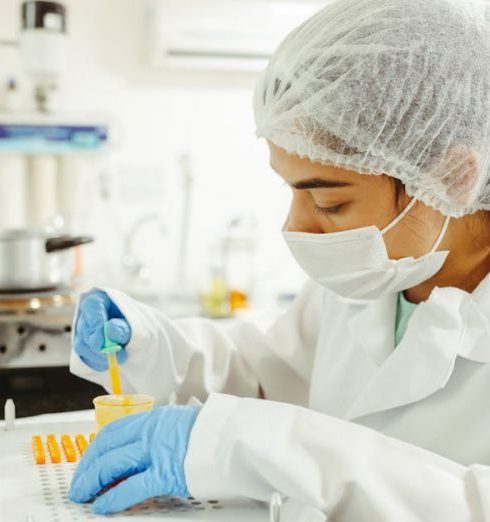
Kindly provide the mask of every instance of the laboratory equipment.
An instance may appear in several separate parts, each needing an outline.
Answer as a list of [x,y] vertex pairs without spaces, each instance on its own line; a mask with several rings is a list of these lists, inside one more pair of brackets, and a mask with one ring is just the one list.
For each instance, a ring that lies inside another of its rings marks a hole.
[[229,221],[222,242],[224,271],[226,280],[229,290],[230,307],[232,311],[243,308],[247,308],[249,303],[249,298],[253,288],[255,269],[254,263],[255,259],[258,228],[255,219],[245,216],[238,216]]
[[[44,412],[89,408],[93,397],[101,393],[102,388],[69,375],[70,335],[76,299],[76,286],[83,275],[83,263],[79,246],[64,252],[46,253],[46,239],[64,236],[68,239],[85,236],[83,210],[86,205],[83,183],[86,177],[101,166],[101,158],[109,139],[108,125],[104,118],[83,114],[50,114],[43,112],[9,112],[0,113],[0,189],[0,235],[8,242],[2,242],[3,255],[0,255],[0,273],[11,278],[10,284],[0,285],[0,396],[14,396],[20,416]],[[21,39],[51,39],[51,34],[31,28],[22,33]],[[49,65],[49,52],[44,61],[40,59],[37,66],[57,70],[56,63]],[[43,53],[41,47],[32,51]],[[41,82],[45,81],[32,72]]]
[[27,291],[37,291],[59,287],[70,283],[73,270],[73,254],[72,249],[76,246],[92,242],[92,238],[79,236],[59,235],[54,236],[45,231],[39,231],[23,229],[17,230],[0,231],[0,291],[6,292]]
[[203,314],[209,317],[216,318],[227,318],[232,316],[232,312],[230,304],[229,293],[225,279],[217,272],[211,280],[209,288],[201,294],[201,305]]
[[6,111],[15,111],[20,109],[22,99],[19,90],[17,82],[14,78],[10,78],[6,84],[3,99],[3,106]]
[[2,154],[0,157],[0,229],[17,229],[25,226],[28,219],[28,207],[27,196],[28,190],[27,163],[24,156],[13,153],[11,154]]
[[107,330],[109,322],[107,321],[104,325],[103,329],[104,337],[104,344],[101,351],[107,355],[109,373],[111,382],[112,392],[113,395],[121,395],[122,393],[121,379],[120,378],[116,353],[120,352],[122,348],[119,344],[111,340],[107,334]]
[[[99,159],[108,140],[108,126],[100,120],[90,118],[8,113],[0,115],[0,147],[1,187],[12,187],[12,192],[0,192],[0,202],[12,196],[8,205],[0,205],[0,237],[9,239],[0,250],[0,273],[11,279],[9,285],[0,285],[0,395],[15,397],[20,416],[44,412],[89,408],[93,397],[101,394],[101,388],[69,375],[70,335],[76,300],[76,286],[83,276],[83,252],[77,247],[61,252],[46,253],[46,239],[64,236],[63,240],[86,236],[82,210],[85,204],[81,184],[82,176],[92,174],[100,165]],[[34,212],[30,202],[41,198],[47,189],[42,182],[44,172],[51,181],[53,164],[58,165],[55,184],[47,183],[51,190],[55,190],[55,197],[49,197],[51,207],[55,203],[54,218],[50,223],[41,220],[49,214],[47,207],[39,208]],[[32,183],[31,174],[32,159],[38,155],[55,159],[44,164],[36,163],[36,183]],[[17,248],[10,248],[16,242]]]
[[6,399],[4,410],[5,430],[11,430],[15,428],[15,404],[12,399]]
[[116,352],[112,352],[107,354],[108,362],[108,368],[111,382],[112,392],[113,394],[120,395],[122,394],[122,388],[117,359]]
[[[81,295],[75,327],[74,346],[74,351],[80,360],[90,367],[98,371],[108,370],[108,361],[103,346],[107,346],[106,352],[112,350],[118,362],[123,363],[127,360],[128,355],[127,351],[120,348],[128,343],[131,337],[131,329],[125,317],[106,292],[95,289]],[[91,325],[98,325],[94,336],[94,329]]]
[[138,256],[136,252],[135,241],[140,231],[152,222],[157,222],[159,231],[163,234],[165,233],[165,228],[161,222],[161,214],[154,212],[142,216],[129,228],[124,237],[124,247],[122,261],[123,267],[126,273],[131,276],[131,283],[134,280],[143,284],[149,284],[151,270]]
[[[45,253],[43,239],[65,236],[72,238],[86,236],[87,194],[88,180],[102,168],[109,138],[109,127],[106,116],[67,110],[63,114],[56,112],[55,94],[61,82],[66,55],[67,35],[67,11],[61,2],[23,1],[20,24],[21,30],[18,42],[12,42],[12,50],[18,50],[20,59],[32,85],[33,97],[5,107],[6,112],[0,113],[0,236],[10,240],[28,237],[32,247],[13,250],[8,244],[3,245],[8,253],[0,257],[0,273],[15,277],[14,284],[0,285],[0,396],[11,396],[15,399],[20,417],[43,412],[90,408],[92,398],[103,393],[102,388],[70,375],[68,369],[70,355],[71,325],[75,308],[77,288],[83,277],[83,251],[78,246],[62,252]],[[28,91],[23,87],[17,94],[22,95]],[[30,277],[17,276],[21,270]]]
[[29,221],[33,226],[44,227],[48,227],[54,224],[57,216],[57,191],[56,187],[58,166],[56,157],[51,155],[44,155],[40,154],[28,158],[28,180],[29,198],[28,203]]
[[[63,416],[56,415],[54,420],[43,420],[42,416],[34,422],[20,421],[14,431],[0,431],[0,468],[2,472],[2,488],[0,488],[0,519],[12,522],[24,522],[30,518],[36,522],[63,522],[73,520],[83,521],[96,519],[89,504],[76,504],[69,501],[66,495],[84,444],[81,438],[88,444],[93,425],[91,421],[83,420],[67,421],[55,420]],[[231,499],[227,500],[166,497],[158,497],[140,504],[110,518],[116,522],[126,520],[130,517],[135,522],[141,522],[151,519],[179,522],[201,521],[212,522],[268,522],[268,507],[261,503],[244,499]],[[49,434],[54,458],[58,462],[54,464],[48,445]],[[35,459],[44,455],[45,464],[36,464]],[[35,450],[33,446],[33,436],[37,436]]]
[[149,410],[153,408],[155,400],[152,396],[143,394],[113,395],[104,395],[96,397],[93,401],[95,409],[96,426],[98,431],[107,424],[119,418]]
[[56,90],[66,62],[67,48],[67,20],[65,7],[61,2],[29,0],[22,3],[22,25],[19,42],[21,58],[24,68],[31,78],[34,86],[34,93],[37,109],[41,111],[46,111],[50,109],[50,98]]
[[[119,512],[143,501],[160,495],[186,497],[190,495],[184,469],[189,441],[195,422],[201,410],[201,405],[169,405],[121,418],[105,426],[97,435],[95,444],[87,450],[86,454],[75,472],[68,495],[71,500],[78,503],[84,503],[92,499],[96,493],[109,488],[111,489],[93,501],[93,511],[98,514],[107,514]],[[127,481],[112,490],[112,488],[121,477],[127,477]]]
[[14,397],[17,408],[17,415],[21,417],[41,413],[91,408],[93,397],[105,393],[102,387],[70,374],[67,367],[69,362],[71,338],[71,324],[75,306],[76,297],[74,289],[69,287],[60,287],[45,291],[0,293],[0,397]]
[[224,318],[232,316],[235,311],[248,308],[250,304],[250,296],[253,289],[255,269],[254,265],[257,239],[257,225],[254,219],[239,215],[228,222],[222,237],[211,248],[211,280],[201,294],[201,301],[202,311],[205,315],[216,318]]
[[73,437],[68,434],[62,434],[58,441],[55,434],[51,433],[46,435],[44,439],[42,435],[36,434],[32,436],[32,449],[35,463],[39,465],[48,463],[59,464],[62,462],[62,452],[67,462],[77,462],[84,454],[88,446],[89,442],[92,442],[96,435],[94,431],[88,436],[78,433]]

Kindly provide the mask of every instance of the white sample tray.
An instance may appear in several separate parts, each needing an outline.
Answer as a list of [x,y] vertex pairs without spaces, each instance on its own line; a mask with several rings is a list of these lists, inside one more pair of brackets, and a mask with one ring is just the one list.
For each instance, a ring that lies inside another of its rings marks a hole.
[[121,513],[105,517],[93,514],[89,504],[81,505],[72,503],[66,496],[76,464],[63,461],[59,464],[52,464],[47,454],[47,464],[41,465],[35,464],[31,445],[32,434],[43,435],[43,440],[48,433],[55,433],[58,440],[61,434],[68,434],[73,436],[77,433],[89,434],[93,427],[93,423],[85,422],[54,422],[35,424],[17,424],[14,431],[4,431],[0,426],[0,522],[64,522],[94,520],[108,518],[115,521],[126,521],[130,516],[134,522],[156,519],[167,522],[198,521],[223,522],[268,522],[268,508],[263,504],[247,500],[228,500],[161,497],[149,500]]

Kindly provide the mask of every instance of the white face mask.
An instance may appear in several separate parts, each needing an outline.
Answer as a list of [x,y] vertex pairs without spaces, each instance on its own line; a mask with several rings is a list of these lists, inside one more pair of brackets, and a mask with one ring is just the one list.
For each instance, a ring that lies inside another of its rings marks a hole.
[[407,257],[396,260],[389,259],[383,235],[400,221],[414,205],[416,200],[412,199],[405,209],[388,225],[381,232],[375,225],[340,232],[317,234],[284,231],[283,235],[294,257],[305,272],[314,280],[343,297],[357,299],[374,299],[385,294],[396,293],[414,287],[433,276],[440,270],[448,255],[448,251],[435,252],[446,232],[450,217],[446,217],[440,233],[429,253],[419,258]]

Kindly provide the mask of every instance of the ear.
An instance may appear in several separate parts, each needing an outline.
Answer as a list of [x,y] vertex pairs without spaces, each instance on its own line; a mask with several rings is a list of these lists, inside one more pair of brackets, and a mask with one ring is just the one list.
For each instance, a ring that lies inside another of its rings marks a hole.
[[457,145],[449,148],[442,164],[438,169],[440,173],[439,178],[443,185],[448,199],[452,202],[462,207],[470,205],[475,200],[480,183],[481,160],[481,156],[477,150],[472,147],[464,145]]

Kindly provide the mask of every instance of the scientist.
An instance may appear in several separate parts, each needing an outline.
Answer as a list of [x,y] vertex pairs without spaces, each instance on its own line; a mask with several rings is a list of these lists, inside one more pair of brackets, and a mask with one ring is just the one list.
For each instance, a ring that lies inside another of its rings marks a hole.
[[96,498],[92,508],[99,513],[115,512],[147,498],[164,494],[216,498],[241,496],[267,500],[273,491],[314,507],[335,521],[490,521],[490,169],[490,5],[474,0],[336,0],[295,30],[282,42],[256,88],[254,107],[258,135],[267,138],[272,166],[291,188],[293,197],[283,235],[293,254],[310,279],[289,310],[266,333],[247,323],[226,328],[205,319],[173,320],[113,289],[95,289],[82,297],[77,315],[71,369],[76,374],[109,387],[105,356],[101,354],[103,321],[110,319],[110,336],[126,346],[120,357],[125,389],[131,392],[150,392],[163,404],[174,391],[183,405],[193,395],[204,401],[203,406],[167,406],[114,422],[100,432],[76,471],[68,496],[76,502],[86,502],[119,477],[130,477]]

